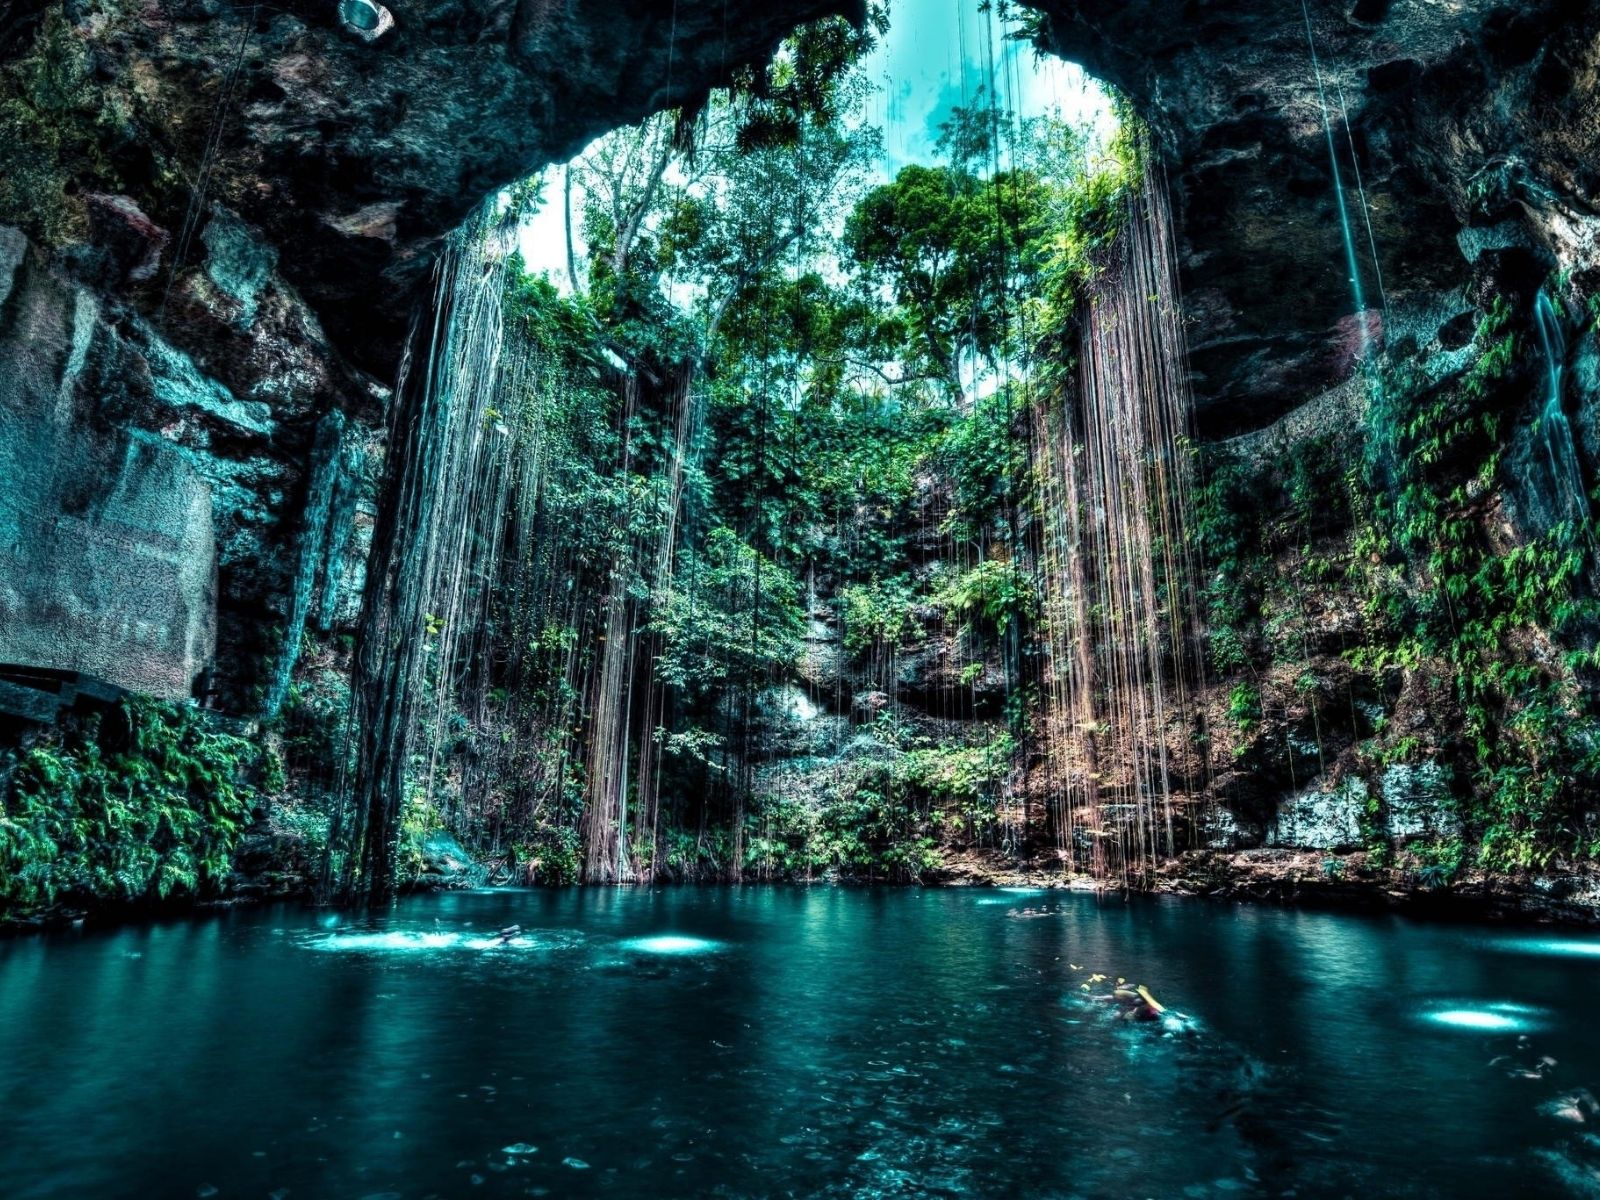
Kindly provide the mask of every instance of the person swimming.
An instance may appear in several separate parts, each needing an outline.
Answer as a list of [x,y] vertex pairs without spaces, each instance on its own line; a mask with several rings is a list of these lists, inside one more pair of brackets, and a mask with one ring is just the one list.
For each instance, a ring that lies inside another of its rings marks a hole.
[[[1118,1005],[1121,1009],[1120,1019],[1144,1021],[1159,1020],[1168,1014],[1167,1008],[1157,1000],[1145,985],[1128,983],[1122,976],[1116,979],[1109,993],[1095,995],[1093,987],[1108,980],[1109,976],[1096,972],[1089,975],[1086,981],[1080,985],[1082,991],[1089,993],[1097,1000]],[[1076,964],[1068,963],[1069,967],[1075,972],[1084,969]]]
[[1111,999],[1122,1007],[1121,1019],[1146,1021],[1160,1019],[1167,1011],[1164,1005],[1157,1001],[1145,986],[1141,984],[1130,987],[1124,985],[1116,987],[1111,994]]

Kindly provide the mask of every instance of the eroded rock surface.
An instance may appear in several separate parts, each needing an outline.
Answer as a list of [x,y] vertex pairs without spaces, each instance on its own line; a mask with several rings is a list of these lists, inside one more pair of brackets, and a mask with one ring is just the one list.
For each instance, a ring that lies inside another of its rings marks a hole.
[[[1044,0],[1052,45],[1126,92],[1152,124],[1168,158],[1183,257],[1183,281],[1202,432],[1230,433],[1263,425],[1351,372],[1365,327],[1375,340],[1415,337],[1407,317],[1470,276],[1457,234],[1510,221],[1517,239],[1551,263],[1593,271],[1600,158],[1600,123],[1595,122],[1600,16],[1592,5],[1570,0],[1512,6],[1473,0],[1441,8],[1424,0],[1364,0],[1284,6],[1237,3],[1179,4],[1166,0]],[[1334,158],[1344,187],[1365,315],[1358,320],[1334,181]]]

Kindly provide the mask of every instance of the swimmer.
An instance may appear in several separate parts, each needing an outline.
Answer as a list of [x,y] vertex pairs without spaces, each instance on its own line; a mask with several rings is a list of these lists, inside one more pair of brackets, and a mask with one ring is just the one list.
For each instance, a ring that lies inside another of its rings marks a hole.
[[1125,985],[1119,986],[1112,991],[1111,1000],[1123,1006],[1122,1019],[1146,1021],[1157,1020],[1166,1012],[1166,1008],[1156,1000],[1143,984],[1130,987]]
[[[1118,1004],[1122,1007],[1121,1019],[1144,1021],[1160,1020],[1168,1015],[1168,1009],[1156,999],[1144,984],[1131,984],[1123,977],[1118,976],[1110,993],[1096,996],[1101,1001]],[[1080,985],[1082,991],[1092,993],[1094,985],[1106,980],[1107,976],[1097,971],[1087,976],[1087,981]],[[1076,964],[1068,963],[1073,972],[1085,969]],[[1184,1019],[1173,1014],[1179,1021]]]

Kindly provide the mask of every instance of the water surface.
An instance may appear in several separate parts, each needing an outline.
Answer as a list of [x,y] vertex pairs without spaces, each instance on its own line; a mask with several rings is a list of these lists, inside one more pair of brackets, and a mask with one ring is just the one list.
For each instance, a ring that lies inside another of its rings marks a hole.
[[[283,908],[0,944],[0,1193],[7,1197],[848,1196],[1472,1196],[1600,1194],[1600,1119],[1576,1092],[1600,1086],[1600,1030],[1589,1008],[1600,978],[1600,940],[1181,901],[1108,902],[1066,893],[748,889],[472,893],[409,899],[384,922],[338,925],[325,913]],[[1142,981],[1189,1019],[1180,1030],[1125,1022],[1080,987],[1091,970]],[[494,931],[514,922],[524,931],[503,944]]]

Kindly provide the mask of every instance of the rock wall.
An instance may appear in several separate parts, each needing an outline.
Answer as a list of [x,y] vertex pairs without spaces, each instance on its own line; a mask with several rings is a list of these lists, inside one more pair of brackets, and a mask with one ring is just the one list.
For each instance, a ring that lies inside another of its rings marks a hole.
[[[196,696],[234,712],[255,713],[286,650],[297,589],[324,599],[323,627],[353,619],[349,598],[359,592],[361,525],[370,522],[374,402],[351,405],[366,422],[340,423],[335,445],[317,439],[316,370],[336,360],[325,344],[295,347],[303,372],[279,362],[255,378],[258,363],[217,361],[236,382],[231,388],[127,304],[58,269],[15,228],[0,226],[0,359],[11,367],[0,376],[0,554],[0,672],[44,672],[47,680],[81,676],[123,689],[174,699]],[[213,353],[265,338],[274,316],[313,334],[316,326],[305,310],[262,279],[248,299],[263,309],[241,328],[239,297],[213,292]],[[301,563],[309,491],[321,462],[323,491],[346,502],[321,508],[320,561]],[[194,311],[210,274],[192,276],[177,301]]]
[[[1581,0],[1507,4],[1469,0],[1443,8],[1426,0],[1360,0],[1279,6],[1242,3],[1177,4],[1169,0],[1041,0],[1048,44],[1124,90],[1161,138],[1173,184],[1201,432],[1216,437],[1264,426],[1351,372],[1364,325],[1376,341],[1416,348],[1434,333],[1414,326],[1454,315],[1437,309],[1472,278],[1476,230],[1504,226],[1514,245],[1554,265],[1593,273],[1600,183],[1600,124],[1594,120],[1600,77],[1600,12]],[[1349,208],[1365,310],[1357,318],[1330,157],[1329,125]]]

